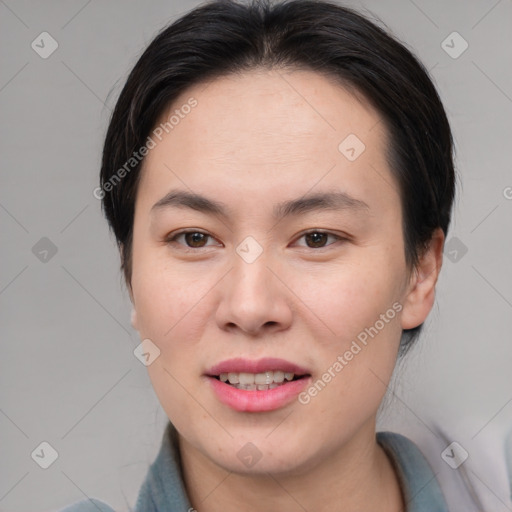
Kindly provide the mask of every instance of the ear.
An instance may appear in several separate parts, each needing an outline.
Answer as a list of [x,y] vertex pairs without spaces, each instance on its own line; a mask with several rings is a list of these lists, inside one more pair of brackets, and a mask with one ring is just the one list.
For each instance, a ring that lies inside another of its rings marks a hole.
[[[125,274],[125,283],[129,294],[130,300],[132,304],[131,315],[131,324],[134,329],[138,331],[137,324],[137,315],[134,301],[133,292],[131,287],[131,283],[127,282]],[[125,261],[125,252],[124,245],[120,245],[120,255],[122,264],[122,268],[124,269]]]
[[134,307],[132,307],[131,314],[131,324],[133,328],[137,331],[138,331],[137,320],[137,315],[136,311]]
[[402,329],[411,329],[418,326],[424,322],[432,308],[435,298],[435,287],[442,265],[444,241],[445,237],[441,228],[437,228],[432,237],[427,248],[423,253],[417,266],[412,272],[403,306],[403,310],[401,319]]

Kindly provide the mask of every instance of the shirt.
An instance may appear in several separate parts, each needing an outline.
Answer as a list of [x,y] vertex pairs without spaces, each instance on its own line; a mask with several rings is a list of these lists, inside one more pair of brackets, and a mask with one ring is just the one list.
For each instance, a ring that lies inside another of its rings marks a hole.
[[[377,441],[389,456],[398,476],[406,504],[406,512],[449,512],[439,484],[429,464],[417,446],[403,435],[391,432],[376,432]],[[158,455],[149,468],[138,495],[134,512],[194,512],[186,492],[181,469],[177,432],[170,421],[165,430]],[[77,502],[61,510],[60,512],[116,512],[102,500],[90,499]]]

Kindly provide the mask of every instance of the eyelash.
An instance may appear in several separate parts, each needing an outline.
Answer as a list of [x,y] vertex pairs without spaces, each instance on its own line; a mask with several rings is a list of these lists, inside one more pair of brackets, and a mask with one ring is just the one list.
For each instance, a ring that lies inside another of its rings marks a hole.
[[[168,235],[165,239],[165,242],[169,244],[175,242],[173,243],[177,243],[176,240],[182,235],[199,233],[200,234],[205,235],[210,238],[214,238],[210,234],[197,230],[184,230],[179,232]],[[331,232],[315,229],[303,233],[295,240],[298,240],[308,235],[313,234],[321,234],[333,237],[338,241],[343,241],[348,240],[348,238],[337,235]],[[198,252],[206,248],[207,250],[208,246],[195,248],[187,246],[184,246],[184,252]],[[317,251],[328,248],[332,244],[328,244],[327,246],[317,248],[307,247],[308,248]]]

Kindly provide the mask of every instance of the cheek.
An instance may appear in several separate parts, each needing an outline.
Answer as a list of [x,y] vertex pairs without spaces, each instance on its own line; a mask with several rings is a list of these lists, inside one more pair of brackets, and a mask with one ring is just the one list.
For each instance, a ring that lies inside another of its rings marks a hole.
[[198,357],[201,353],[198,349],[198,345],[204,337],[204,327],[207,320],[208,310],[207,300],[203,300],[212,284],[194,280],[194,276],[179,270],[178,265],[172,269],[166,264],[158,263],[154,258],[134,260],[132,284],[137,313],[138,326],[141,339],[149,338],[160,350],[160,355],[147,369],[152,385],[160,403],[168,416],[179,431],[188,431],[192,417],[196,418],[204,413],[191,398],[197,388]]
[[202,369],[202,357],[205,352],[201,347],[207,337],[205,331],[212,317],[212,290],[218,280],[214,272],[201,271],[192,264],[185,265],[177,262],[171,265],[158,251],[149,251],[145,254],[139,253],[139,258],[134,258],[132,285],[137,314],[138,329],[141,339],[149,338],[160,350],[160,356],[147,369],[156,392],[162,404],[169,403],[165,410],[179,410],[187,405],[190,399],[185,390],[195,389],[198,374]]
[[343,342],[353,339],[366,328],[373,326],[379,319],[381,314],[389,313],[385,319],[386,329],[389,324],[395,323],[398,312],[392,306],[399,297],[398,290],[394,283],[392,266],[388,264],[387,269],[382,269],[372,261],[367,265],[363,262],[336,267],[331,271],[303,272],[287,278],[295,285],[291,288],[297,291],[297,295],[316,317],[319,324],[324,326],[320,332],[325,333],[324,340],[330,344],[335,340]]
[[190,330],[199,323],[199,316],[201,309],[201,300],[212,285],[203,279],[198,278],[199,273],[192,272],[180,263],[171,264],[170,259],[165,257],[165,251],[141,247],[134,250],[132,278],[132,288],[136,307],[140,336],[162,341],[172,338],[177,338],[176,333],[186,325]]
[[399,301],[398,289],[394,284],[394,269],[390,262],[380,265],[360,263],[335,270],[331,276],[309,275],[302,277],[301,298],[315,313],[318,329],[312,330],[311,334],[315,342],[311,348],[316,352],[321,374],[314,377],[320,380],[311,392],[312,403],[323,414],[368,414],[381,400],[394,367],[401,334],[400,313],[402,306]]

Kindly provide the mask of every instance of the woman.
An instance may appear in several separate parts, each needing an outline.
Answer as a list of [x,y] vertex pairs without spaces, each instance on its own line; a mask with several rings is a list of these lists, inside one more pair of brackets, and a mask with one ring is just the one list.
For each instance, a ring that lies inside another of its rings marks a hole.
[[[443,106],[426,70],[404,46],[356,12],[327,1],[293,0],[272,4],[263,1],[244,4],[221,0],[201,5],[159,33],[133,68],[114,110],[105,140],[100,186],[96,191],[120,248],[122,268],[134,309],[131,321],[143,340],[139,353],[148,368],[153,387],[170,421],[159,453],[139,493],[136,511],[366,510],[424,512],[448,510],[438,481],[420,450],[403,435],[376,431],[376,416],[397,360],[414,343],[433,304],[455,189],[451,131]],[[102,502],[83,501],[65,511],[96,510]]]

